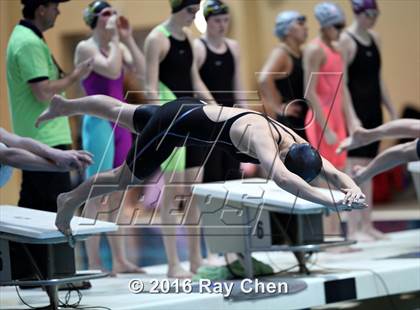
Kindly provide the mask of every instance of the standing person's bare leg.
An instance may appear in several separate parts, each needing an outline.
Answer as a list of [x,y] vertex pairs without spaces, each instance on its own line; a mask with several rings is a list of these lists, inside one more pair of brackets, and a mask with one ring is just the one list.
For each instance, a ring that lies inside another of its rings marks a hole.
[[196,167],[192,168],[188,168],[185,173],[186,179],[186,186],[185,188],[187,197],[191,197],[192,201],[190,201],[188,210],[186,210],[187,214],[185,219],[188,233],[189,249],[190,270],[192,273],[196,273],[198,269],[203,263],[202,259],[200,243],[201,239],[201,231],[199,223],[200,213],[198,207],[194,201],[194,197],[192,194],[192,187],[194,183],[201,183],[203,178],[202,174],[203,170],[202,167]]
[[[362,242],[370,242],[376,239],[370,234],[368,232],[372,223],[369,223],[371,217],[373,197],[372,186],[372,180],[368,180],[360,185],[361,189],[366,196],[365,200],[368,205],[368,208],[359,212],[357,212],[348,218],[347,225],[348,236],[350,240],[351,239],[356,240]],[[348,165],[346,172],[350,175],[352,175],[352,171],[355,166],[362,165],[366,165],[370,160],[366,158],[349,157],[347,165]],[[367,221],[363,219],[367,216]]]
[[[100,251],[98,251],[100,245],[101,235],[95,235],[85,240],[85,248],[87,253],[88,265],[89,270],[103,270],[102,263],[100,255]],[[94,219],[101,210],[104,205],[103,202],[103,197],[97,197],[86,202],[83,210],[82,217],[85,217]]]
[[[164,173],[165,183],[160,204],[160,212],[164,245],[168,263],[168,269],[167,276],[173,278],[188,278],[192,277],[192,273],[184,269],[181,265],[176,245],[177,235],[176,237],[177,232],[176,227],[178,225],[178,221],[171,212],[173,210],[177,208],[176,204],[177,196],[184,194],[178,189],[184,186],[184,172],[176,172],[174,173],[169,171]],[[175,184],[179,184],[181,186],[176,186]]]
[[[112,270],[113,274],[122,273],[144,273],[145,271],[141,268],[131,262],[127,259],[125,242],[124,233],[124,227],[119,227],[118,231],[114,233],[108,233],[107,236],[111,249],[112,257]],[[123,199],[124,194],[125,196],[125,190],[117,193],[113,193],[110,197],[109,201],[110,211],[108,214],[108,221],[116,223],[119,219],[117,217],[121,208],[124,208]]]

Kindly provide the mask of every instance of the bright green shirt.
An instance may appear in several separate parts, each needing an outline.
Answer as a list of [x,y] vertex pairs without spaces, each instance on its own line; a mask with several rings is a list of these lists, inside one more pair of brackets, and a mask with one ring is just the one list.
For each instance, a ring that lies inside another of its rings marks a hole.
[[7,49],[7,78],[9,98],[9,105],[11,114],[13,130],[18,135],[32,138],[50,146],[55,146],[65,144],[71,144],[71,133],[68,118],[62,117],[43,123],[39,128],[35,128],[35,122],[37,118],[48,106],[48,102],[42,102],[37,100],[30,89],[29,81],[46,79],[53,80],[59,79],[59,71],[52,57],[50,50],[43,39],[41,34],[37,34],[34,30],[26,26],[19,24],[14,28],[9,41]]

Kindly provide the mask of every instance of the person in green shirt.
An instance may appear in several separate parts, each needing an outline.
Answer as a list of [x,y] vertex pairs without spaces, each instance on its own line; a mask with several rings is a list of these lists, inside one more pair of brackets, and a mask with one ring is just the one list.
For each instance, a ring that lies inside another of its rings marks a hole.
[[[53,95],[63,93],[66,88],[90,72],[91,68],[91,60],[89,59],[79,65],[69,75],[64,75],[54,59],[43,37],[43,33],[54,26],[55,21],[60,12],[58,8],[60,2],[65,2],[69,0],[21,0],[23,7],[22,13],[24,18],[15,26],[9,40],[7,48],[7,79],[9,98],[9,105],[11,114],[13,131],[19,136],[31,138],[54,148],[65,150],[70,148],[71,142],[71,134],[68,119],[62,118],[48,122],[39,128],[34,128],[35,120],[48,106],[49,101]],[[22,183],[19,202],[19,206],[56,212],[56,198],[58,194],[70,189],[70,177],[68,172],[37,172],[24,170],[22,176]]]

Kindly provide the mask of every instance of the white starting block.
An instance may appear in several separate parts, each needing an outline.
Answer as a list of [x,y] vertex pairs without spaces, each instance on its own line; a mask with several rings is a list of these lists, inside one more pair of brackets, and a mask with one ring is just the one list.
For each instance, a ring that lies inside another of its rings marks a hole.
[[[103,273],[77,274],[75,268],[74,249],[67,245],[67,239],[54,225],[56,213],[5,205],[0,205],[0,286],[45,286],[50,299],[51,304],[48,309],[58,309],[57,286],[91,279],[106,277],[108,274]],[[92,219],[74,217],[71,224],[75,240],[83,240],[94,234],[105,232],[117,231],[118,226],[112,223],[97,220],[93,223]],[[29,276],[33,276],[37,279],[25,279]]]
[[413,178],[416,191],[418,200],[420,201],[420,161],[415,161],[417,162],[409,162],[407,168],[409,169],[407,170],[411,172]]
[[[329,247],[349,245],[356,243],[341,236],[333,241],[324,240],[322,216],[328,209],[324,206],[301,199],[279,188],[274,182],[263,179],[245,179],[218,183],[199,184],[194,186],[193,192],[198,206],[201,210],[201,223],[206,241],[211,251],[217,253],[229,253],[236,252],[243,253],[245,268],[248,277],[253,278],[251,258],[251,253],[255,251],[290,251],[294,253],[299,263],[300,271],[309,274],[305,264],[305,254],[308,253],[321,251]],[[345,195],[338,191],[330,191],[326,189],[316,188],[327,195],[333,195],[336,201],[343,199]],[[338,205],[336,211],[347,210],[348,206]]]

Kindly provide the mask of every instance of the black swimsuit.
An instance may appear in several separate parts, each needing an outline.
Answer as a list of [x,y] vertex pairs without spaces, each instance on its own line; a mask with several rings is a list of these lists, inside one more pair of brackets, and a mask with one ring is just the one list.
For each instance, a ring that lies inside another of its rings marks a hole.
[[[354,41],[357,46],[356,54],[352,62],[348,67],[348,87],[352,100],[354,109],[364,128],[369,129],[379,127],[382,123],[382,112],[381,103],[382,99],[380,85],[380,80],[381,58],[379,51],[372,36],[370,36],[371,44],[368,46],[363,45],[352,33],[346,32]],[[348,152],[348,157],[374,158],[378,153],[380,142],[378,141],[368,145]]]
[[[206,49],[206,55],[205,60],[199,71],[202,80],[211,93],[217,104],[228,107],[232,107],[235,103],[234,88],[234,81],[236,69],[234,57],[226,41],[225,43],[226,51],[221,54],[211,51],[205,39],[200,38]],[[240,179],[242,175],[240,168],[240,162],[234,158],[222,148],[213,148],[209,147],[205,153],[207,156],[204,161],[205,162],[203,176],[203,182],[216,182],[236,179]]]
[[161,106],[153,106],[154,113],[150,113],[150,106],[147,112],[151,119],[144,125],[146,106],[141,106],[136,109],[133,118],[134,123],[139,135],[128,155],[126,161],[127,165],[137,178],[141,179],[145,179],[154,173],[160,166],[170,155],[175,147],[192,145],[206,147],[214,145],[222,148],[232,156],[239,161],[259,164],[259,160],[243,153],[235,147],[230,137],[230,130],[233,123],[241,117],[248,114],[256,114],[265,118],[273,127],[279,135],[279,143],[281,140],[281,134],[277,126],[280,126],[296,140],[295,138],[284,126],[263,114],[251,111],[247,111],[234,116],[224,121],[216,122],[212,121],[206,114],[203,109],[203,105],[199,100],[191,98],[180,98]]

